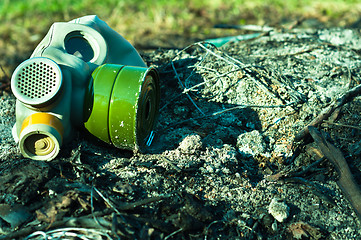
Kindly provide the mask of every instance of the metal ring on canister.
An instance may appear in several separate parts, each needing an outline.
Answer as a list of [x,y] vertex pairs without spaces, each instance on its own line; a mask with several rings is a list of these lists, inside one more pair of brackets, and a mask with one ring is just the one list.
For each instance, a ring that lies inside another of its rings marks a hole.
[[121,149],[136,150],[144,151],[148,141],[152,138],[152,132],[158,115],[160,98],[159,77],[155,68],[148,68],[110,64],[106,64],[99,67],[93,72],[90,86],[87,94],[85,98],[85,127],[90,133],[103,141]]

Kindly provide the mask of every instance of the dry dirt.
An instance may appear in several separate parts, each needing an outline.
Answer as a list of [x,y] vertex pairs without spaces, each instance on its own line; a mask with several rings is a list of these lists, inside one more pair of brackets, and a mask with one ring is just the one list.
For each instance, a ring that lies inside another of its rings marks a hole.
[[[143,53],[144,60],[159,69],[161,80],[161,105],[159,119],[154,140],[147,153],[140,154],[116,149],[89,138],[81,131],[71,144],[63,147],[59,156],[51,162],[37,162],[22,158],[11,137],[11,127],[15,120],[13,96],[5,91],[0,100],[1,161],[0,166],[0,238],[55,239],[62,235],[72,239],[335,239],[361,239],[361,223],[336,183],[338,175],[330,161],[322,161],[297,178],[298,182],[290,181],[288,177],[303,170],[320,159],[314,156],[318,148],[309,138],[294,143],[294,136],[323,110],[348,90],[360,84],[361,38],[359,31],[346,29],[308,30],[288,30],[276,30],[252,40],[229,43],[220,48],[204,43],[196,43],[182,50],[159,50]],[[322,123],[318,128],[328,133],[345,157],[357,182],[361,187],[360,97],[343,106],[337,118]]]

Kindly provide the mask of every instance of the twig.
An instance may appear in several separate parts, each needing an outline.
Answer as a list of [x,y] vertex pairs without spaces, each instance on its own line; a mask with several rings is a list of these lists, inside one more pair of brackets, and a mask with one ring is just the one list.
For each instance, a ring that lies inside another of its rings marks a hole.
[[206,47],[200,42],[198,43],[197,43],[200,47],[212,54],[214,56],[232,65],[237,67],[241,70],[244,70],[246,76],[250,78],[255,84],[267,94],[273,98],[277,99],[280,103],[283,103],[283,101],[278,98],[271,90],[269,90],[265,84],[261,82],[256,80],[251,74],[252,74],[252,71],[246,67],[247,66],[238,60],[224,53],[225,57],[223,57],[211,50]]
[[[175,73],[177,79],[182,88],[185,89],[185,88],[183,84],[180,79],[175,67],[173,62],[172,60],[171,65]],[[186,94],[189,99],[196,108],[202,115],[205,115],[203,111],[198,107],[194,101],[187,92]]]
[[252,55],[252,57],[263,58],[267,57],[270,58],[279,58],[295,56],[300,55],[306,53],[312,52],[312,51],[317,49],[321,47],[319,46],[315,46],[304,49],[303,49],[299,51],[292,53],[281,54],[275,55],[266,54],[262,55]]
[[104,201],[118,214],[120,214],[120,213],[108,199],[104,197],[104,196],[97,188],[93,186],[93,188],[98,194],[101,198],[103,198]]
[[[214,79],[215,77],[214,78],[213,78],[210,80],[202,82],[193,86],[189,88],[185,88],[183,91],[183,93],[186,93],[191,91],[209,82]],[[239,69],[232,70],[222,74],[218,74],[218,72],[212,69],[206,69],[209,70],[213,70],[217,75],[216,77],[219,78],[221,78],[225,76],[229,76],[227,75],[229,74],[240,71]],[[203,68],[202,66],[201,68]]]
[[290,106],[294,103],[288,103],[290,104],[274,105],[241,105],[226,109],[213,113],[210,115],[213,116],[218,115],[226,112],[231,111],[238,109],[247,108],[284,108],[288,106]]
[[325,120],[322,121],[328,124],[338,126],[352,128],[359,130],[361,130],[361,127],[354,126],[345,124],[337,123]]
[[185,79],[184,84],[187,89],[188,87],[187,82],[195,72],[194,70],[198,68],[206,59],[208,57],[209,53],[206,52],[202,57],[202,59],[192,66],[189,67],[193,69],[192,70],[188,77]]
[[181,228],[177,230],[165,237],[164,240],[166,240],[170,238],[180,232],[183,231],[183,228]]
[[[167,102],[161,109],[161,110],[168,105],[173,100],[177,98],[182,94],[186,94],[189,99],[196,108],[205,117],[209,116],[200,109],[189,94],[193,90],[211,81],[212,80],[207,80],[203,82],[187,88],[187,79],[188,81],[192,75],[193,77],[194,68],[200,68],[206,69],[215,73],[217,79],[222,77],[227,76],[231,73],[241,71],[249,78],[261,89],[267,94],[278,102],[279,105],[282,105],[286,102],[281,98],[270,89],[268,85],[253,75],[257,75],[263,77],[268,77],[258,71],[254,66],[247,65],[223,52],[222,51],[222,55],[212,50],[207,46],[213,46],[212,44],[204,42],[197,42],[187,47],[178,53],[176,57],[170,62],[170,64],[180,85],[183,89],[182,93],[175,97],[170,101]],[[185,80],[183,85],[176,68],[175,69],[174,60],[178,58],[181,53],[194,46],[198,46],[206,52],[206,55],[202,57],[202,60],[193,66],[192,73]],[[233,69],[227,72],[222,74],[218,74],[216,70],[207,68],[199,65],[201,64],[209,54],[228,64],[234,67]],[[288,106],[294,105],[301,100],[302,102],[302,96],[292,97],[297,100],[286,105]],[[285,87],[285,84],[282,84],[279,80],[275,79],[278,84]],[[242,108],[244,107],[236,107],[233,109]],[[294,93],[296,91],[292,89]]]
[[164,156],[160,158],[162,159],[169,164],[172,168],[178,172],[178,173],[182,171],[179,167],[172,162],[166,157],[165,158]]
[[220,220],[216,220],[212,222],[207,226],[207,228],[205,230],[205,235],[204,240],[207,240],[207,237],[209,229],[212,225],[220,222],[224,222]]
[[[303,103],[307,101],[307,97],[303,94],[294,89],[294,86],[292,82],[287,79],[287,77],[282,76],[280,72],[276,70],[273,70],[272,74],[277,76],[272,78],[272,81],[276,82],[278,85],[286,89],[291,98],[292,99],[296,99],[294,100],[298,102],[296,103]],[[287,81],[288,84],[285,84],[284,81]],[[287,80],[284,80],[285,79]]]
[[312,182],[305,179],[301,177],[288,177],[283,179],[283,181],[287,183],[300,183],[309,187],[314,194],[323,200],[336,207],[337,206],[334,200],[328,195],[322,192],[324,191],[320,190],[318,186]]
[[298,142],[305,138],[309,133],[309,126],[317,127],[319,125],[326,119],[331,116],[332,113],[339,109],[345,104],[351,101],[357,96],[361,94],[361,85],[359,85],[346,92],[339,98],[330,105],[319,115],[313,120],[305,127],[299,132],[295,135],[294,141]]
[[213,113],[198,117],[194,118],[191,118],[181,121],[167,125],[164,129],[160,129],[159,131],[165,130],[166,128],[171,127],[191,121],[202,119],[204,118],[216,116],[222,114],[226,112],[235,110],[239,109],[250,108],[284,108],[292,105],[294,103],[289,103],[291,104],[275,105],[241,105],[226,109],[218,111]]
[[[94,215],[94,211],[93,198],[93,190],[95,190],[95,188],[96,187],[92,186],[91,191],[91,200],[90,198],[91,202],[91,213],[95,222],[100,226],[103,227],[103,225],[100,225],[102,224],[98,221],[97,217]],[[98,193],[101,197],[102,195]]]
[[140,200],[132,203],[122,203],[117,205],[117,208],[111,203],[109,199],[105,198],[103,194],[94,187],[93,186],[94,189],[115,212],[120,215],[121,214],[120,211],[131,210],[137,207],[154,202],[159,201],[165,198],[167,198],[173,195],[172,193],[153,197],[145,199]]
[[312,169],[320,164],[326,160],[326,159],[327,158],[323,157],[318,160],[308,165],[306,168],[299,172],[293,172],[289,174],[287,174],[291,177],[298,177],[302,176],[307,173],[311,171]]

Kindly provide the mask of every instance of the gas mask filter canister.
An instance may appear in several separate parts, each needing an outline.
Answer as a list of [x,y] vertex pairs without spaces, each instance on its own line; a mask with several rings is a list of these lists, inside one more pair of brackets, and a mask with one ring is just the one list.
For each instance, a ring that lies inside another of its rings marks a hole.
[[88,118],[85,121],[85,127],[89,132],[103,141],[113,145],[118,148],[143,151],[147,145],[152,139],[152,130],[155,124],[157,118],[160,98],[159,87],[159,79],[157,71],[153,68],[136,67],[110,64],[106,64],[97,68],[92,74],[91,89],[85,100],[85,111],[84,115]]

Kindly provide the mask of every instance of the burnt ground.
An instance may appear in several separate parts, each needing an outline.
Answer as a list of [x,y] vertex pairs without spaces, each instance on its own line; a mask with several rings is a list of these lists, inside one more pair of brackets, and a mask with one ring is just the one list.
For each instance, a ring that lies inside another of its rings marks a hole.
[[[13,238],[38,239],[64,237],[79,239],[342,239],[361,239],[361,223],[346,197],[336,183],[339,178],[336,167],[327,159],[322,159],[318,146],[309,136],[294,142],[296,135],[325,109],[349,90],[360,84],[361,38],[359,31],[346,29],[308,30],[276,30],[252,40],[229,43],[219,48],[205,43],[197,43],[181,50],[163,50],[143,53],[144,60],[159,69],[161,84],[161,107],[154,140],[147,153],[135,153],[113,148],[89,138],[81,130],[75,140],[63,147],[59,156],[51,162],[31,161],[22,157],[11,137],[11,128],[15,120],[13,96],[4,90],[0,100],[1,130],[0,195],[0,239]],[[318,129],[326,133],[345,158],[360,189],[361,183],[360,98],[356,97],[319,125]]]

